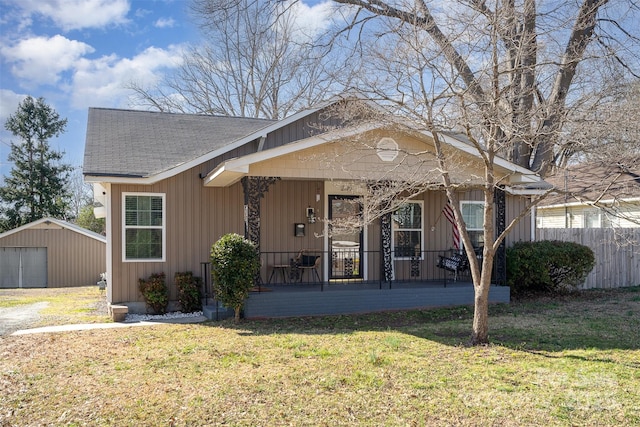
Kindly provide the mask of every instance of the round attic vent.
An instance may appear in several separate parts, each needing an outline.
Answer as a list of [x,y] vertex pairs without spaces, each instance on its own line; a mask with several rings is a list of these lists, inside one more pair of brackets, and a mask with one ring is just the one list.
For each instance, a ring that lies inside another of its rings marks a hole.
[[376,153],[379,158],[383,161],[388,162],[393,161],[397,157],[398,153],[398,145],[394,139],[387,137],[381,138],[376,147]]

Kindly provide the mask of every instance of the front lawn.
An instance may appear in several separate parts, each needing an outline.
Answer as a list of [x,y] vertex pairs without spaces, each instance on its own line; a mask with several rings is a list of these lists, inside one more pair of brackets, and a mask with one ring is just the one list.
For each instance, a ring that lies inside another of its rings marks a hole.
[[21,336],[0,338],[0,425],[137,425],[317,426],[546,425],[583,425],[628,426],[640,424],[640,287],[611,291],[588,291],[574,298],[540,299],[491,307],[490,347],[466,347],[471,327],[471,309],[467,307],[370,315],[274,320],[173,325]]

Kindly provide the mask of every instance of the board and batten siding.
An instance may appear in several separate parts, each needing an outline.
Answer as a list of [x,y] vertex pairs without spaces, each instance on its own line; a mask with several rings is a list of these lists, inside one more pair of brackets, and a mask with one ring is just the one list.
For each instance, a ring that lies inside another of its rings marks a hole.
[[[529,213],[519,221],[505,239],[506,246],[508,247],[519,241],[531,241],[532,230],[531,223],[531,214]],[[527,198],[522,196],[512,195],[507,193],[505,198],[506,208],[505,216],[507,225],[525,209],[527,205]],[[459,195],[459,201],[482,201],[484,198],[482,190],[468,190]]]
[[22,230],[0,239],[0,247],[18,247],[47,248],[47,287],[53,288],[86,286],[95,285],[100,278],[100,274],[106,271],[106,247],[105,243],[71,230],[52,225],[48,227]]
[[[175,272],[191,271],[196,276],[201,276],[201,262],[208,262],[212,244],[226,233],[234,232],[242,235],[244,231],[243,197],[242,186],[238,183],[226,188],[209,188],[202,185],[199,168],[197,167],[152,185],[111,185],[111,197],[112,239],[111,303],[116,304],[122,302],[142,302],[143,300],[138,290],[138,279],[148,277],[154,273],[165,273],[171,300],[177,300],[177,292],[173,283]],[[160,193],[165,195],[166,207],[165,217],[166,233],[166,262],[123,262],[122,233],[122,209],[123,193]]]
[[[269,253],[266,257],[268,265],[263,265],[263,277],[268,278],[268,268],[274,264],[287,264],[292,256],[302,250],[308,250],[319,254],[327,251],[323,237],[325,224],[321,219],[326,218],[326,198],[331,195],[326,192],[323,180],[284,180],[275,181],[261,200],[261,251]],[[427,191],[412,200],[423,201],[423,216],[424,244],[423,251],[440,251],[452,249],[453,233],[451,225],[441,213],[447,201],[443,191]],[[507,237],[506,241],[508,246],[518,241],[530,240],[531,232],[530,215],[521,220]],[[380,251],[380,221],[376,220],[366,227],[367,251]],[[509,221],[519,214],[526,205],[526,201],[523,197],[507,195],[506,200],[507,205],[506,214]],[[483,199],[482,191],[475,190],[460,193],[460,201],[475,201]],[[305,225],[305,237],[294,237],[294,226],[297,222]],[[306,211],[308,207],[314,208],[317,219],[315,223],[307,224]],[[368,265],[370,275],[377,275],[380,266]]]
[[[211,245],[226,233],[233,232],[244,235],[244,198],[241,184],[237,183],[229,187],[219,188],[203,187],[197,167],[186,172],[153,185],[112,185],[112,225],[113,229],[112,260],[112,302],[143,302],[138,289],[138,279],[147,277],[153,273],[165,272],[170,292],[170,300],[176,300],[177,293],[172,281],[176,272],[191,271],[197,276],[201,276],[201,262],[208,262]],[[325,206],[326,197],[323,180],[293,180],[283,179],[275,182],[261,200],[261,251],[271,253],[264,261],[262,276],[267,280],[271,264],[286,263],[292,256],[304,249],[321,253],[326,251],[323,238],[324,224],[320,219],[326,217]],[[160,193],[166,196],[166,262],[122,262],[122,193]],[[447,199],[443,192],[430,191],[419,196],[416,200],[423,200],[424,251],[440,251],[452,248],[452,227],[441,214]],[[380,233],[379,220],[367,226],[368,251],[380,251]],[[529,219],[525,218],[508,237],[507,244],[520,240],[528,240],[530,229]],[[507,214],[509,219],[518,214],[524,203],[523,198],[507,195]],[[460,194],[460,200],[482,200],[482,194],[479,190]],[[294,237],[294,227],[295,223],[305,223],[305,237]],[[306,210],[309,206],[314,208],[318,222],[307,224]],[[376,266],[368,265],[370,271],[379,270]],[[281,259],[275,260],[275,253],[279,253]]]

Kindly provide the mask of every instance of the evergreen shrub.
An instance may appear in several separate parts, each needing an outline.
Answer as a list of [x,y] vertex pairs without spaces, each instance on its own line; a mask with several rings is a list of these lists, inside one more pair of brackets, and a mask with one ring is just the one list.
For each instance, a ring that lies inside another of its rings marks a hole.
[[507,280],[514,296],[541,293],[559,294],[575,290],[582,284],[592,269],[595,263],[593,251],[588,247],[574,242],[548,241],[538,241],[536,242],[519,242],[507,249]]
[[152,314],[166,314],[168,303],[168,290],[165,281],[165,273],[155,273],[150,275],[148,279],[139,279],[139,289],[143,297],[148,308],[151,310]]
[[240,320],[240,313],[245,301],[248,297],[250,289],[254,286],[254,282],[260,267],[259,255],[254,244],[235,233],[223,235],[211,248],[211,271],[216,298],[226,306],[234,309],[236,322]]
[[202,310],[201,294],[200,290],[202,281],[200,277],[196,277],[190,272],[177,272],[174,276],[174,282],[177,288],[178,294],[178,301],[183,313],[190,313],[200,311]]

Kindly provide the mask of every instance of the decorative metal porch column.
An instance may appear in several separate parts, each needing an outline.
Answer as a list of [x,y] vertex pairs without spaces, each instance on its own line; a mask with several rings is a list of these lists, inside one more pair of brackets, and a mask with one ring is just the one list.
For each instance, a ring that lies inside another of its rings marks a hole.
[[[494,194],[495,212],[495,234],[496,236],[502,233],[506,227],[506,199],[504,190],[502,188],[496,187]],[[504,239],[495,254],[494,265],[494,282],[499,285],[503,286],[506,285],[506,244]]]
[[260,200],[268,190],[270,185],[281,178],[275,177],[248,177],[244,176],[241,181],[243,187],[244,197],[244,220],[245,228],[244,233],[246,239],[254,243],[259,253],[260,247]]
[[382,280],[385,282],[390,283],[393,277],[392,251],[391,244],[391,235],[392,231],[391,222],[391,213],[387,213],[381,216],[381,238],[382,260]]

